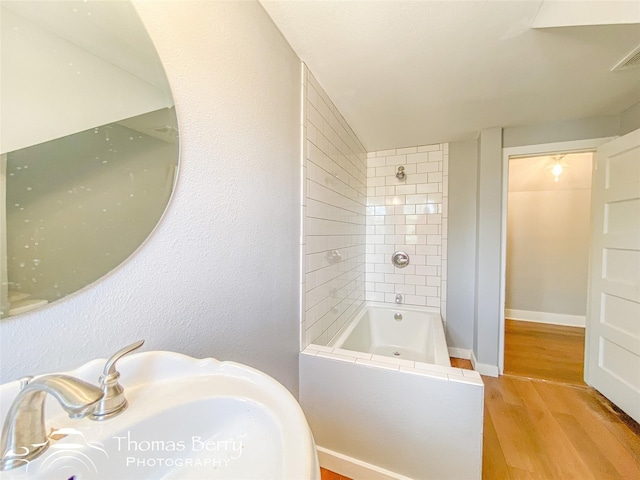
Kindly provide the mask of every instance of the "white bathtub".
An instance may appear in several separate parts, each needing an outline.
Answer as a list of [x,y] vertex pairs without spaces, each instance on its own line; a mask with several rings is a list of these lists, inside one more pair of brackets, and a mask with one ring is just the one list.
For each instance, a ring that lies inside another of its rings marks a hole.
[[441,316],[438,309],[381,303],[367,302],[348,324],[330,341],[328,346],[408,360],[451,367]]

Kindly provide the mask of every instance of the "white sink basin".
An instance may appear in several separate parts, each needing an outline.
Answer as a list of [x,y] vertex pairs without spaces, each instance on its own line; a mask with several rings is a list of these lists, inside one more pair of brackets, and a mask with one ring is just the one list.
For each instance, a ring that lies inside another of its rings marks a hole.
[[[102,479],[210,479],[303,480],[320,478],[317,456],[312,436],[302,410],[292,395],[279,383],[264,373],[240,364],[209,359],[200,360],[171,352],[145,352],[121,358],[118,365],[129,406],[122,414],[102,422],[94,422],[88,419],[70,420],[53,398],[47,399],[46,427],[57,429],[52,438],[64,437],[52,441],[47,451],[26,466],[2,473],[2,479],[35,478],[68,479],[75,476],[75,480]],[[106,360],[95,360],[67,374],[96,384]],[[18,381],[0,386],[0,411],[3,419],[18,390]]]

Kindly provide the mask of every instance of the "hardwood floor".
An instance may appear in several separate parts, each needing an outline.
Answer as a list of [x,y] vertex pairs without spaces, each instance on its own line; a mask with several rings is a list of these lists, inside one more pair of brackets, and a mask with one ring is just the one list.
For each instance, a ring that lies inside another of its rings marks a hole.
[[322,468],[321,469],[321,480],[351,480],[351,479],[326,469]]
[[584,328],[562,326],[538,323],[518,321],[507,319],[505,323],[505,356],[504,373],[531,378],[539,378],[577,385],[585,385],[583,381],[584,369]]
[[462,359],[458,358],[450,357],[451,366],[453,367],[466,369],[471,370],[473,370],[472,364],[470,360],[466,359]]
[[539,380],[522,378],[506,375],[498,378],[482,377],[485,384],[485,413],[483,455],[483,479],[578,479],[582,480],[627,479],[640,479],[640,428],[636,422],[619,412],[603,397],[593,389]]

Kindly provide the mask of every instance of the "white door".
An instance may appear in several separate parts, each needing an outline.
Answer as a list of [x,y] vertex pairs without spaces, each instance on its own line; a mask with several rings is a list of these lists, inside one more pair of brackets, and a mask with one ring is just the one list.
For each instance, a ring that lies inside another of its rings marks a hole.
[[640,129],[599,147],[597,152],[592,193],[592,245],[590,263],[590,279],[587,318],[587,343],[585,363],[585,381],[594,387],[634,419],[640,423]]

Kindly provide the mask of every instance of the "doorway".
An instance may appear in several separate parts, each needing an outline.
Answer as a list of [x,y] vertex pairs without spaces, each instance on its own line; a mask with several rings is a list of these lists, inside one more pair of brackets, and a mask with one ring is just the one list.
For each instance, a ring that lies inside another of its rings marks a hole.
[[587,296],[590,225],[591,183],[593,160],[593,152],[582,152],[509,158],[508,176],[506,277],[505,286],[505,360],[504,373],[580,385],[584,385],[584,354]]
[[[595,149],[611,139],[598,139],[516,147],[503,149],[502,265],[500,311],[499,374],[509,373],[584,385],[584,355],[588,278],[591,173]],[[563,370],[559,378],[552,376]],[[506,352],[510,360],[505,364]],[[509,205],[509,196],[515,201]],[[507,335],[511,341],[507,344]]]

